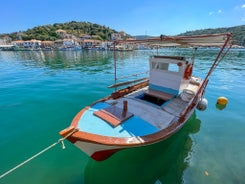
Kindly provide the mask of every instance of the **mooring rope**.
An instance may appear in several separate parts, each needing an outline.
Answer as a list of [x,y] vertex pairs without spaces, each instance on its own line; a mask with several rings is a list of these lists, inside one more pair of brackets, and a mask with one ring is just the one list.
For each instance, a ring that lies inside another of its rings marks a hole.
[[68,135],[60,139],[56,142],[47,147],[39,152],[28,159],[24,161],[18,165],[14,167],[6,172],[4,174],[0,175],[0,179],[1,179],[7,175],[11,173],[25,164],[37,157],[50,149],[60,143],[62,144],[62,149],[65,149],[65,146],[63,141],[73,134],[74,132],[78,131],[78,129],[74,129],[73,131],[68,134],[66,134]]

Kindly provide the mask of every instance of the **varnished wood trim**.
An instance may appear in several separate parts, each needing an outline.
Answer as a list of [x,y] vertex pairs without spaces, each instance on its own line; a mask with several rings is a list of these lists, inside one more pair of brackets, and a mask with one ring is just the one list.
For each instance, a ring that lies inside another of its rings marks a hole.
[[89,109],[90,107],[91,106],[87,106],[81,110],[74,118],[72,121],[71,125],[72,127],[76,127],[77,128],[80,118],[83,114],[83,113]]
[[73,143],[77,141],[82,141],[100,144],[115,146],[129,147],[134,146],[145,145],[152,144],[156,142],[158,142],[167,138],[174,134],[176,132],[185,124],[186,118],[183,118],[183,122],[179,122],[179,121],[174,122],[167,128],[160,131],[156,133],[145,136],[141,136],[126,138],[111,137],[99,135],[81,131],[76,132],[66,139]]

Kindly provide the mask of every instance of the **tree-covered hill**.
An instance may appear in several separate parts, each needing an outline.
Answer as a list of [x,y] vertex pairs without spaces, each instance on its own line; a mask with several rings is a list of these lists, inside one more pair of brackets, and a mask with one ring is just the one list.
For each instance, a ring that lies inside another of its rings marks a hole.
[[[72,22],[60,23],[56,23],[52,25],[48,25],[38,26],[33,28],[26,31],[17,32],[8,34],[0,34],[0,38],[4,36],[9,36],[12,40],[16,40],[20,39],[26,40],[35,39],[45,41],[43,40],[48,40],[53,41],[59,39],[61,39],[61,35],[56,32],[58,30],[63,30],[67,32],[65,33],[71,34],[79,38],[83,34],[87,34],[93,36],[101,40],[110,40],[111,33],[117,33],[117,31],[112,29],[108,27],[93,23],[87,22],[82,22],[70,21]],[[192,31],[188,31],[184,33],[178,34],[185,36],[205,34],[212,34],[219,33],[232,32],[234,44],[245,46],[245,24],[240,26],[231,27],[225,28],[203,29]],[[138,39],[142,39],[147,37],[146,36],[134,36]],[[129,36],[131,35],[126,35]]]
[[35,39],[44,41],[45,40],[49,40],[53,41],[59,39],[60,39],[60,35],[55,32],[58,30],[63,30],[67,32],[69,34],[71,34],[78,37],[83,34],[87,34],[92,36],[96,36],[98,38],[102,40],[109,40],[112,33],[118,32],[105,26],[102,26],[98,24],[87,22],[82,22],[70,21],[72,22],[60,23],[56,23],[52,25],[48,25],[40,26],[35,27],[26,31],[17,32],[3,35],[0,35],[1,36],[8,36],[12,38],[12,40],[17,40],[21,37],[24,41],[25,40]]
[[205,34],[209,34],[222,33],[231,32],[232,34],[232,38],[234,43],[232,44],[242,45],[240,46],[245,46],[245,25],[241,25],[241,26],[230,27],[226,28],[206,29],[197,30],[193,31],[188,31],[184,33],[183,33],[179,35],[185,36],[196,35]]

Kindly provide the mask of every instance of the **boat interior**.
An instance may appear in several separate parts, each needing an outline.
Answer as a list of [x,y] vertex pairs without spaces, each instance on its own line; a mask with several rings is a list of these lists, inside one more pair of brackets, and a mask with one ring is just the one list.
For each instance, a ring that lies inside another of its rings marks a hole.
[[[188,62],[184,57],[154,56],[151,57],[149,62],[150,66],[150,74],[148,86],[137,90],[122,97],[113,99],[113,98],[98,102],[98,103],[90,107],[88,114],[84,114],[83,119],[87,117],[87,115],[91,117],[91,112],[94,116],[93,122],[97,124],[89,124],[80,128],[82,128],[89,132],[90,128],[93,132],[96,126],[98,130],[97,133],[107,135],[119,137],[140,136],[154,133],[168,127],[170,125],[178,119],[188,106],[190,102],[194,97],[197,92],[202,81],[200,78],[192,77],[190,72],[186,77],[186,72],[188,67],[194,63]],[[108,126],[107,132],[105,130],[105,126]]]

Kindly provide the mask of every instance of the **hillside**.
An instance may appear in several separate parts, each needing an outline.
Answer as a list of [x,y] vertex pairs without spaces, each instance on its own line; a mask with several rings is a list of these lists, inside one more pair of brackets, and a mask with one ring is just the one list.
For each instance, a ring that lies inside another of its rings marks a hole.
[[232,34],[232,38],[234,43],[232,44],[242,45],[240,46],[245,46],[245,25],[241,25],[241,26],[230,27],[226,28],[206,29],[197,30],[193,31],[188,31],[184,33],[178,35],[183,36],[197,35],[204,34],[211,34],[220,33],[231,32]]
[[[12,41],[20,39],[26,40],[35,39],[44,41],[48,40],[53,41],[59,39],[61,39],[60,34],[55,33],[58,30],[64,30],[68,33],[78,37],[83,34],[87,34],[95,37],[101,40],[110,40],[111,34],[113,33],[117,33],[117,31],[112,29],[108,27],[93,23],[87,22],[82,22],[70,21],[72,22],[60,23],[56,23],[52,25],[48,25],[38,26],[33,28],[26,31],[18,32],[7,34],[0,34],[0,38],[6,36],[10,37]],[[197,30],[193,31],[188,31],[184,33],[179,34],[179,36],[185,36],[205,34],[212,34],[217,33],[232,32],[233,36],[234,44],[245,46],[245,24],[240,26],[230,27],[226,28],[204,29]],[[140,36],[134,36],[138,39],[144,39],[150,36],[142,35]],[[127,38],[131,36],[127,34]]]
[[48,40],[53,41],[59,39],[60,39],[60,35],[55,32],[58,30],[63,30],[67,32],[69,34],[71,34],[78,37],[82,34],[86,34],[97,37],[97,39],[104,40],[109,40],[112,33],[118,32],[108,27],[88,22],[82,22],[70,21],[72,22],[60,23],[56,23],[52,25],[48,25],[38,26],[33,28],[26,31],[12,33],[8,34],[0,35],[0,37],[3,36],[8,36],[13,40],[18,40],[21,36],[21,39],[26,40],[35,39],[44,41]]

